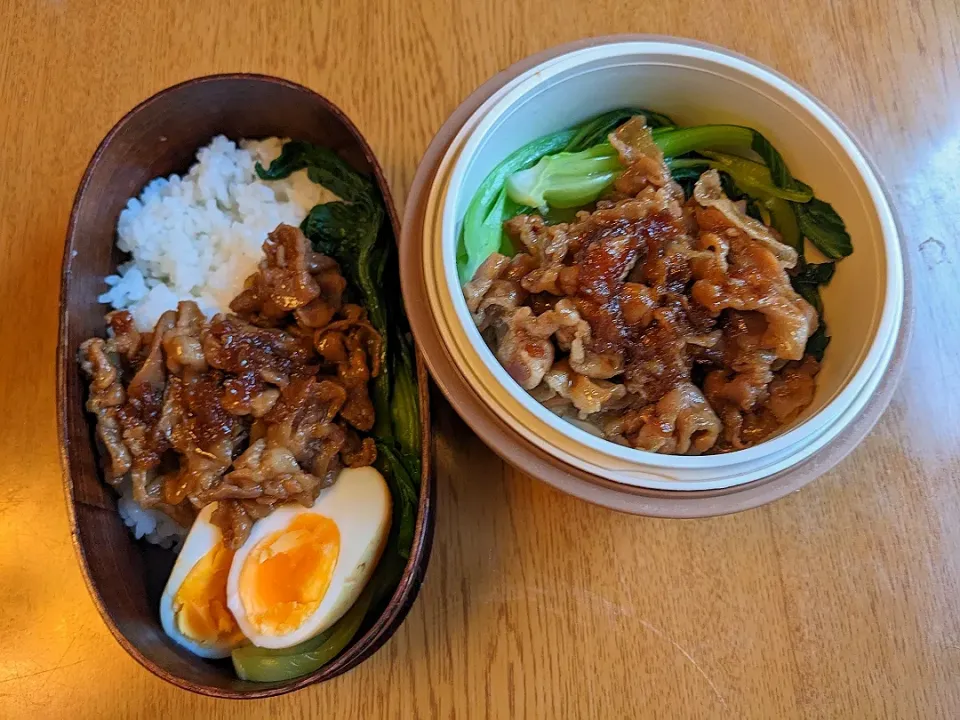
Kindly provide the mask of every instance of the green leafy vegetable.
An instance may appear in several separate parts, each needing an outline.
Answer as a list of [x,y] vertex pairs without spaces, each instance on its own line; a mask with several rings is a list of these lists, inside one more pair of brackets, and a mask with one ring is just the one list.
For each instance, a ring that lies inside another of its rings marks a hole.
[[641,109],[637,114],[645,116],[647,126],[653,129],[671,129],[676,127],[676,123],[669,117],[661,113],[654,111],[645,109]]
[[661,129],[653,131],[654,140],[666,158],[674,158],[696,151],[723,148],[750,148],[754,131],[749,128],[730,125],[703,125],[685,128]]
[[322,667],[339,655],[357,633],[374,598],[376,587],[372,579],[355,602],[339,620],[327,630],[312,638],[292,647],[279,650],[265,649],[250,645],[235,649],[231,654],[235,671],[241,680],[257,682],[280,682],[308,674]]
[[772,220],[770,210],[764,204],[759,202],[754,199],[751,199],[748,205],[748,214],[752,217],[759,220],[768,226],[772,226]]
[[710,166],[729,174],[741,190],[748,195],[761,195],[771,197],[776,197],[800,203],[805,203],[813,199],[813,192],[807,187],[800,189],[786,189],[778,187],[773,181],[770,169],[761,163],[728,154],[708,151],[701,151],[703,155],[710,159]]
[[579,207],[594,201],[604,192],[624,170],[617,155],[609,145],[601,144],[579,152],[563,152],[546,156],[531,168],[514,173],[508,177],[505,187],[508,197],[516,203],[544,209],[548,207],[565,208]]
[[836,266],[836,262],[827,262],[818,264],[810,263],[805,263],[801,271],[794,278],[794,282],[817,285],[824,285],[830,282],[835,272]]
[[659,113],[647,110],[630,108],[614,109],[579,126],[575,135],[565,148],[565,152],[578,152],[606,141],[608,135],[628,120],[638,115],[644,117],[648,126],[652,128],[673,127],[674,123],[670,118]]
[[794,248],[802,258],[804,252],[803,241],[792,204],[782,199],[774,197],[760,200],[769,213],[772,227],[779,232],[784,243]]
[[469,281],[486,258],[500,247],[503,233],[502,226],[507,218],[504,213],[507,198],[504,183],[509,175],[532,166],[544,156],[563,150],[575,136],[576,130],[566,130],[539,138],[515,151],[493,169],[480,185],[465,213],[458,263],[461,283]]
[[801,231],[823,254],[832,259],[840,259],[851,254],[853,250],[851,239],[847,232],[843,221],[830,204],[815,198],[805,205],[794,205],[796,211],[798,223]]
[[819,287],[829,283],[835,273],[835,262],[830,262],[815,264],[803,262],[800,271],[791,278],[792,285],[797,292],[816,309],[819,319],[819,324],[815,332],[807,341],[806,352],[814,356],[818,361],[822,360],[824,351],[831,340],[827,333],[823,304],[820,295]]
[[780,190],[803,194],[808,200],[812,195],[809,186],[792,177],[781,155],[761,133],[751,128],[733,125],[703,125],[687,128],[682,128],[666,131],[654,131],[654,140],[668,159],[696,151],[700,152],[725,148],[736,148],[746,150],[751,150],[759,155],[769,172],[773,185]]
[[822,361],[825,351],[832,338],[826,332],[826,325],[822,320],[816,331],[809,337],[805,350],[806,353],[812,355],[818,362]]
[[394,500],[394,525],[396,529],[396,543],[395,551],[406,560],[409,556],[414,534],[417,510],[418,496],[416,485],[400,456],[388,442],[377,441],[377,466],[388,480]]
[[[625,108],[611,111],[581,125],[563,151],[544,156],[532,167],[512,173],[506,180],[505,186],[508,198],[519,205],[538,208],[543,215],[551,208],[556,209],[577,208],[595,201],[624,170],[617,152],[607,140],[608,135],[631,118],[640,115],[645,117],[649,126],[662,128],[673,126],[669,117],[646,110]],[[508,218],[513,216],[506,212]]]
[[347,202],[363,204],[371,202],[382,209],[382,204],[374,200],[377,196],[376,187],[373,182],[356,171],[330,149],[299,141],[290,141],[285,143],[279,156],[265,170],[259,162],[255,168],[259,177],[264,180],[276,180],[286,178],[292,173],[305,168],[310,180],[325,187]]
[[413,349],[407,336],[397,336],[396,341],[401,348],[394,361],[394,383],[391,407],[391,416],[394,434],[399,450],[404,458],[404,462],[415,482],[419,483],[421,456],[421,426],[419,412],[419,400]]
[[823,316],[823,307],[819,292],[819,287],[829,283],[835,271],[835,263],[831,262],[816,264],[804,263],[801,270],[790,279],[794,289],[802,296],[816,309],[819,316]]

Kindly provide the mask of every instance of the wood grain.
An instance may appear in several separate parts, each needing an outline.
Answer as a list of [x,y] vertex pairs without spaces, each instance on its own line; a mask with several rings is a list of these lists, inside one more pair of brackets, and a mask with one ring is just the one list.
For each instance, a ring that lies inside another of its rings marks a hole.
[[[228,718],[451,717],[956,718],[960,712],[960,341],[956,187],[960,184],[960,14],[954,0],[781,0],[654,4],[596,0],[366,2],[209,2],[175,0],[151,5],[113,0],[28,0],[0,6],[0,132],[6,140],[0,160],[0,378],[0,716],[13,718],[178,717]],[[111,125],[136,102],[170,84],[208,72],[255,71],[280,75],[315,88],[339,104],[369,139],[401,204],[417,163],[433,132],[467,93],[494,72],[529,53],[577,37],[620,31],[671,33],[719,43],[770,64],[818,94],[862,139],[888,179],[908,237],[917,301],[917,324],[906,376],[886,417],[853,455],[810,487],[772,506],[715,520],[675,522],[623,516],[576,502],[504,467],[441,402],[437,405],[438,523],[431,566],[421,596],[400,632],[372,659],[340,680],[284,698],[238,704],[201,698],[167,686],[139,667],[111,638],[86,594],[69,539],[60,482],[54,411],[57,280],[71,198],[91,153]]]

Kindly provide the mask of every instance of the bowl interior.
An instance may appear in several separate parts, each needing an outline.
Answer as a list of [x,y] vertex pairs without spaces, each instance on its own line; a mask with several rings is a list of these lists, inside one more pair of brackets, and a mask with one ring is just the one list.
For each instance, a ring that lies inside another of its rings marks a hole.
[[[899,322],[899,307],[902,300],[902,269],[894,220],[872,169],[842,127],[809,97],[775,74],[726,54],[675,43],[648,42],[613,44],[574,53],[541,66],[494,105],[459,149],[447,190],[442,228],[442,261],[450,304],[462,327],[485,374],[498,379],[517,403],[538,419],[565,432],[576,443],[661,468],[704,468],[756,459],[795,446],[837,419],[869,383]],[[454,264],[461,219],[477,187],[496,164],[510,152],[541,135],[576,124],[603,111],[624,106],[646,107],[664,112],[683,125],[706,123],[735,123],[757,128],[781,151],[794,174],[812,185],[818,196],[832,203],[843,217],[854,240],[855,252],[841,263],[833,281],[823,294],[832,340],[823,365],[814,402],[790,427],[781,429],[779,436],[748,450],[721,456],[680,458],[623,450],[556,419],[507,377],[472,325],[457,282]]]
[[[104,290],[103,277],[112,272],[123,256],[115,247],[115,229],[120,210],[151,178],[187,171],[198,148],[220,133],[234,140],[275,136],[302,139],[332,148],[359,170],[377,175],[390,215],[383,229],[393,243],[397,225],[388,190],[367,145],[340,111],[315,92],[288,82],[260,76],[232,75],[197,79],[167,90],[139,105],[117,124],[97,151],[78,190],[64,254],[59,357],[59,407],[66,489],[73,516],[75,541],[85,563],[88,583],[98,606],[118,640],[139,661],[161,677],[193,691],[228,697],[276,695],[342,673],[372,653],[398,626],[416,595],[429,552],[431,524],[426,461],[416,539],[403,581],[380,619],[370,621],[340,658],[313,674],[290,682],[268,684],[238,681],[228,661],[212,662],[193,656],[169,640],[160,627],[156,609],[173,560],[173,554],[135,541],[116,513],[114,494],[101,480],[92,423],[84,412],[85,384],[76,362],[79,343],[89,337],[104,334],[104,307],[96,299]],[[427,402],[421,402],[424,429],[428,427]],[[426,378],[420,373],[421,401],[426,395]]]

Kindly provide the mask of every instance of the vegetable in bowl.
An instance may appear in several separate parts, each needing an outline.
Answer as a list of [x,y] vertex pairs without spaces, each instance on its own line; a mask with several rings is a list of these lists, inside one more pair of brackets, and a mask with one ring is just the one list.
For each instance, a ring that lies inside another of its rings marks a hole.
[[[513,152],[487,175],[465,211],[456,262],[472,319],[507,372],[544,405],[613,441],[648,451],[685,454],[731,451],[754,445],[794,419],[813,399],[814,379],[829,341],[819,289],[831,279],[837,261],[853,252],[850,237],[839,215],[791,173],[779,152],[755,129],[732,125],[681,127],[660,113],[629,108],[611,111],[578,126],[541,137]],[[826,262],[807,262],[806,239],[827,258]]]

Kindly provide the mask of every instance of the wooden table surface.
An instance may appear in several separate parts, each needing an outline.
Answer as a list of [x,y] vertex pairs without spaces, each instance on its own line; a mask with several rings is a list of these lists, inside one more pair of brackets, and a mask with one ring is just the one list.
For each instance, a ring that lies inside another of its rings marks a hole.
[[[728,0],[724,3],[575,0],[364,2],[237,2],[81,0],[7,0],[0,9],[0,137],[0,409],[0,716],[7,718],[100,717],[307,718],[560,717],[960,718],[960,331],[957,230],[960,226],[960,22],[956,0]],[[581,36],[619,31],[673,33],[724,45],[767,63],[814,91],[853,128],[880,164],[901,215],[915,280],[916,331],[903,382],[884,418],[854,454],[808,488],[771,506],[722,519],[678,522],[625,516],[577,502],[506,467],[438,400],[438,521],[432,561],[419,600],[399,633],[369,662],[337,681],[274,700],[232,704],[194,696],[161,683],[127,656],[111,637],[87,596],[68,533],[54,418],[54,360],[61,251],[74,189],[98,141],[128,108],[159,89],[199,74],[252,70],[284,76],[325,93],[348,113],[371,141],[400,203],[432,134],[467,93],[497,70],[534,51]]]

